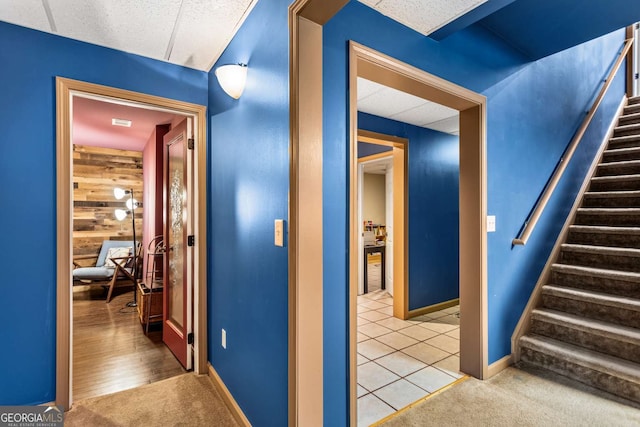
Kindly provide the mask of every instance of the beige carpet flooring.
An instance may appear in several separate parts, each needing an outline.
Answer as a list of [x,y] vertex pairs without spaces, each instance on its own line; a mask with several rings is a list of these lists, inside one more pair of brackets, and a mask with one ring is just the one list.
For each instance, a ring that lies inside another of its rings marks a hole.
[[[392,418],[378,424],[386,427],[425,426],[564,426],[640,426],[640,406],[558,376],[541,371],[510,367],[487,381],[481,381],[471,378],[454,385],[421,401],[400,412]],[[65,426],[238,426],[209,378],[189,373],[138,388],[77,402],[65,416]]]
[[481,381],[470,378],[447,389],[401,412],[393,418],[379,424],[386,427],[407,426],[537,426],[581,426],[640,426],[640,409],[634,403],[623,400],[564,378],[548,374],[543,371],[518,369],[511,367],[487,381]]
[[219,394],[208,377],[189,373],[133,389],[76,402],[70,411],[65,414],[65,426],[97,427],[102,426],[218,426],[223,427],[239,425],[232,416]]

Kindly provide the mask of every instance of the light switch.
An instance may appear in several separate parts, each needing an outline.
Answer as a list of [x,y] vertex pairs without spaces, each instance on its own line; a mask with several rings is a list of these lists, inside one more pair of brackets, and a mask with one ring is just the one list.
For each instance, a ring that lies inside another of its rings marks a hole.
[[275,221],[274,232],[274,243],[276,246],[283,247],[284,245],[284,220],[282,219],[276,219]]
[[487,217],[487,232],[495,232],[496,230],[496,218],[494,215],[490,215],[488,216]]
[[226,349],[226,331],[227,330],[223,329],[221,331],[221,344],[224,349]]

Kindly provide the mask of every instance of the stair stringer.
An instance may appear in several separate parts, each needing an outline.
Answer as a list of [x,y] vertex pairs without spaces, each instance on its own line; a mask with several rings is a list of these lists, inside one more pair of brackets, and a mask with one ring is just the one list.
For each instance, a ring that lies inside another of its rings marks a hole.
[[585,193],[589,187],[590,182],[599,164],[602,160],[604,152],[608,145],[609,141],[613,136],[614,130],[623,111],[628,102],[628,97],[624,95],[593,160],[585,177],[570,211],[544,267],[519,320],[512,335],[511,340],[512,362],[517,363],[520,359],[520,338],[528,333],[531,328],[531,319],[533,310],[540,305],[542,293],[542,287],[549,282],[551,271],[551,267],[556,261],[561,253],[562,245],[566,241],[569,231],[570,225],[574,223],[575,217],[578,209],[581,205]]

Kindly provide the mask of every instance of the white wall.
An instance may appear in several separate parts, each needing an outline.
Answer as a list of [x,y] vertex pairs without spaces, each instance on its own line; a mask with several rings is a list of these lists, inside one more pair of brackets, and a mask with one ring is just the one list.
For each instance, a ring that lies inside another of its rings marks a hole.
[[363,207],[362,216],[363,221],[372,221],[373,224],[386,224],[385,205],[385,174],[373,174],[365,173],[363,183]]

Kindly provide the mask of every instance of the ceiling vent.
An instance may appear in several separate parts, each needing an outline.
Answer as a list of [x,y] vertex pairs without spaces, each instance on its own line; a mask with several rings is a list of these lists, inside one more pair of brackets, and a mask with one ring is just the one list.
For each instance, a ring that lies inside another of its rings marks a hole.
[[112,125],[117,126],[127,127],[131,127],[133,121],[125,119],[113,118],[112,121]]

